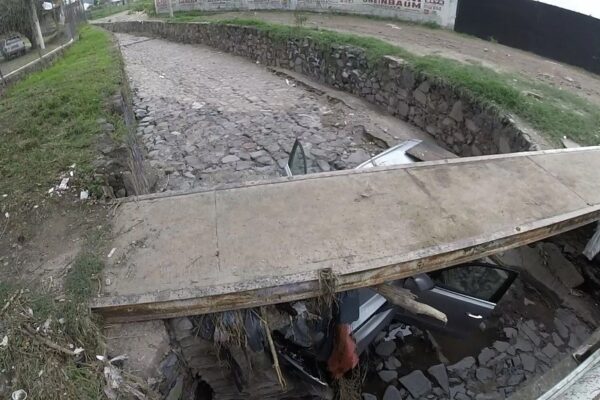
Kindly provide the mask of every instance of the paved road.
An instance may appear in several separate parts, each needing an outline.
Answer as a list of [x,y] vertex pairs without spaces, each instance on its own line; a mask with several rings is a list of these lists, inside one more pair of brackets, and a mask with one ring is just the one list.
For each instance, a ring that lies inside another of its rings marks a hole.
[[121,34],[117,34],[135,94],[135,111],[140,120],[138,132],[147,150],[150,162],[162,172],[159,188],[173,190],[281,176],[294,140],[300,137],[311,159],[311,172],[352,168],[384,149],[386,144],[373,138],[388,136],[399,140],[417,137],[428,138],[425,134],[406,124],[374,111],[355,98],[343,101],[300,84],[289,77],[278,76],[261,65],[205,47],[188,45]]

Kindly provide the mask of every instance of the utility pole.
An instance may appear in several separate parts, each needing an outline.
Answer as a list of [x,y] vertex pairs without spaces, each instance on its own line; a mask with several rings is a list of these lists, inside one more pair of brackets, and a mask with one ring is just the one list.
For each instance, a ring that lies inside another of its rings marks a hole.
[[32,22],[32,26],[33,24],[34,31],[37,37],[38,45],[40,49],[45,49],[45,45],[40,26],[39,21],[37,14],[36,0],[31,0],[30,5],[31,3]]
[[173,18],[174,16],[173,8],[172,4],[172,0],[167,0],[169,8],[169,14],[170,18]]

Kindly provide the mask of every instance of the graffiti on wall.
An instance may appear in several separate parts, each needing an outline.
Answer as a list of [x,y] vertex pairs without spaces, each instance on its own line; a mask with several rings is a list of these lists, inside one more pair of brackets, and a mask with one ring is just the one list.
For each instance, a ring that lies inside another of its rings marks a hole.
[[[252,10],[265,9],[293,10],[298,9],[318,11],[336,11],[394,17],[405,17],[412,20],[433,21],[447,27],[453,27],[458,0],[171,0],[174,11],[191,9],[206,10],[221,10],[248,9]],[[168,11],[168,0],[155,0],[158,12]]]

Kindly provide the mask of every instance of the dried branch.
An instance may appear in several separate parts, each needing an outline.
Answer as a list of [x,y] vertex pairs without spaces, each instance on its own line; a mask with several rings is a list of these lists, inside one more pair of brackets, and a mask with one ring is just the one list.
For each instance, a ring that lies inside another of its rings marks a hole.
[[396,287],[390,284],[382,284],[373,288],[391,303],[413,313],[429,316],[445,323],[447,323],[447,316],[443,313],[435,308],[423,303],[417,301],[415,295],[407,289]]
[[56,344],[48,339],[45,338],[36,333],[33,329],[27,326],[23,326],[21,329],[22,332],[28,336],[54,350],[69,356],[75,356],[78,354],[66,348]]

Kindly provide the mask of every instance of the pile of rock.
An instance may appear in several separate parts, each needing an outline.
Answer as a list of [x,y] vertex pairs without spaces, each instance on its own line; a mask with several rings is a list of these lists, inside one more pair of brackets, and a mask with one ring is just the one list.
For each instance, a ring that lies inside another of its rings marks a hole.
[[429,367],[425,370],[415,370],[408,373],[402,366],[401,345],[398,340],[388,340],[384,337],[374,346],[374,354],[382,360],[377,364],[378,376],[384,386],[388,385],[383,394],[363,393],[363,400],[447,399],[466,400],[500,400],[509,397],[521,385],[532,378],[546,372],[570,352],[580,345],[590,334],[588,327],[577,318],[573,312],[565,309],[557,309],[552,327],[530,320],[508,321],[499,338],[491,346],[481,349],[476,356],[469,356],[453,364],[441,363]]

